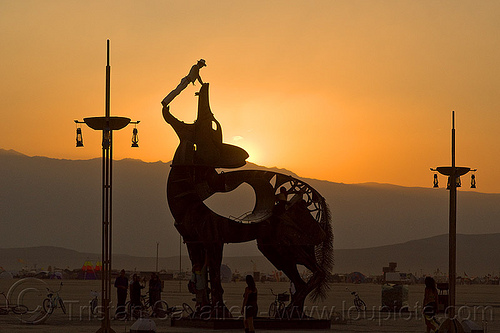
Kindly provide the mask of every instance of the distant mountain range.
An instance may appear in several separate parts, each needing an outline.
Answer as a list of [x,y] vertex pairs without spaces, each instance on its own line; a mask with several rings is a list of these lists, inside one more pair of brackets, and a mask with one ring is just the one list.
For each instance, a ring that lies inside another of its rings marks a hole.
[[[427,274],[435,274],[438,270],[445,274],[448,269],[448,235],[441,235],[434,237],[392,245],[364,249],[336,250],[334,272],[339,274],[355,272],[361,272],[367,275],[382,275],[382,268],[392,262],[398,263],[397,269],[402,272],[411,273],[418,275]],[[22,267],[45,269],[49,266],[53,267],[74,269],[79,268],[89,259],[94,265],[100,256],[95,253],[83,253],[63,248],[47,247],[15,248],[0,248],[0,265],[7,270],[19,271]],[[500,272],[500,234],[472,235],[465,235],[459,234],[457,238],[457,271],[459,276],[483,276],[490,274],[498,276]],[[265,257],[259,256],[226,256],[223,261],[229,267],[242,273],[251,272],[254,267],[259,271],[270,274],[275,269]],[[156,266],[156,258],[114,254],[113,259],[113,268],[118,269],[125,268],[126,270],[153,271]],[[179,272],[179,255],[167,257],[159,257],[159,268]],[[191,265],[187,256],[183,255],[181,259],[181,269],[185,271],[190,269]]]
[[[83,253],[99,253],[101,244],[101,158],[86,160],[67,160],[42,157],[30,157],[14,151],[0,149],[0,226],[0,248],[22,248],[42,246],[52,246],[70,249]],[[342,267],[342,249],[359,249],[352,265],[363,263],[370,270],[379,270],[379,265],[387,265],[386,259],[371,266],[368,254],[374,248],[383,249],[386,244],[411,244],[411,241],[446,234],[448,230],[448,193],[445,189],[411,188],[385,184],[344,184],[305,178],[301,178],[320,192],[326,199],[332,212],[335,241],[337,267]],[[160,257],[174,257],[179,255],[179,235],[173,225],[173,219],[167,206],[165,185],[170,167],[169,163],[160,162],[148,163],[138,160],[125,159],[114,161],[113,180],[113,252],[138,257],[154,257],[156,253],[156,243],[159,242]],[[460,192],[458,198],[457,231],[465,237],[480,234],[500,234],[500,194],[488,194],[473,192]],[[255,200],[249,186],[242,186],[232,193],[212,196],[206,203],[219,214],[237,216],[252,209]],[[224,254],[226,258],[242,255],[261,256],[254,242],[226,245]],[[277,171],[299,177],[288,170],[264,168],[248,162],[245,168]],[[406,267],[413,270],[424,269],[423,264]],[[495,260],[490,271],[499,270]],[[183,255],[187,252],[182,244]],[[402,258],[398,264],[403,267]],[[431,256],[439,257],[437,252]]]

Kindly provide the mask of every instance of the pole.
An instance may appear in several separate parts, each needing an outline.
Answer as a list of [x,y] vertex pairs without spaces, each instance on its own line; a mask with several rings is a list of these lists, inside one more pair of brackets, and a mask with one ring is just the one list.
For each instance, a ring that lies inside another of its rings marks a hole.
[[449,317],[454,319],[455,313],[456,278],[456,207],[457,203],[456,176],[455,153],[455,114],[453,110],[452,115],[452,165],[450,179],[450,189],[449,234],[449,311]]
[[111,283],[112,230],[112,131],[110,123],[110,76],[109,53],[109,40],[107,40],[107,54],[106,77],[105,117],[105,125],[102,130],[103,134],[103,205],[102,248],[103,266],[101,286],[102,290],[102,296],[103,318],[101,322],[101,328],[96,332],[105,333],[114,333],[110,326]]
[[181,286],[182,266],[182,259],[181,255],[182,251],[182,237],[179,233],[179,292],[181,292],[182,291]]
[[[102,260],[101,293],[102,297],[101,301],[101,305],[106,314],[107,302],[106,292],[107,270],[107,263],[106,240],[107,239],[106,232],[107,228],[106,227],[106,173],[106,149],[104,143],[105,137],[105,133],[103,130],[102,135],[102,217],[101,256]],[[101,323],[101,332],[106,332],[105,328],[106,325],[104,317]]]
[[158,273],[158,262],[159,246],[159,242],[157,242],[156,245],[156,273]]
[[109,48],[110,44],[108,38],[107,43],[107,56],[106,75],[106,92],[105,111],[105,115],[108,119],[110,116],[110,68],[109,61],[110,57],[109,52]]

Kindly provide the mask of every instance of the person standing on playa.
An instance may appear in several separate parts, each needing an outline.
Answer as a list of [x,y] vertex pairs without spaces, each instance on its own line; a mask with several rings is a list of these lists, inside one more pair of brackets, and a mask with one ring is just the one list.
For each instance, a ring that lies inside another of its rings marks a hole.
[[142,308],[141,295],[141,290],[145,287],[140,284],[140,276],[134,273],[133,277],[133,281],[131,285],[130,286],[130,303],[132,308],[131,310],[131,314],[135,314],[135,310],[139,310]]
[[[158,307],[162,305],[158,302],[161,300],[161,293],[162,291],[161,286],[161,282],[157,274],[153,272],[151,275],[151,279],[149,281],[149,292],[150,304],[153,310],[153,316],[157,316],[159,315],[158,311],[162,309]],[[163,309],[166,310],[168,309]]]
[[194,84],[197,79],[203,86],[203,82],[199,73],[200,69],[206,66],[206,63],[204,59],[200,59],[196,64],[192,66],[187,76],[181,79],[181,81],[178,86],[167,95],[161,102],[164,107],[168,106],[171,101],[185,89],[188,85],[190,83]]
[[431,277],[426,277],[425,280],[424,302],[423,300],[424,308],[423,310],[427,333],[433,332],[437,332],[440,324],[435,317],[438,311],[438,293],[435,280]]
[[205,261],[206,262],[202,265],[196,262],[193,266],[192,271],[192,275],[190,280],[195,283],[196,295],[196,299],[195,312],[200,313],[203,309],[204,306],[209,304],[207,293],[207,278],[206,280],[207,272],[208,256],[206,256]]
[[257,298],[257,290],[253,276],[247,274],[246,279],[247,287],[245,288],[243,304],[241,312],[244,316],[244,323],[245,333],[253,333],[255,332],[253,320],[257,315],[258,311]]
[[114,285],[116,289],[117,287],[117,304],[116,313],[125,313],[124,308],[126,301],[128,290],[128,279],[125,275],[125,271],[126,270],[122,269],[119,276],[116,279]]

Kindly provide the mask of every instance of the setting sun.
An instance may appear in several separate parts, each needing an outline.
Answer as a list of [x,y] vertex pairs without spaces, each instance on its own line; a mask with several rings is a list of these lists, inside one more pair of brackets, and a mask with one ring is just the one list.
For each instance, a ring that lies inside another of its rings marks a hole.
[[252,143],[246,142],[248,141],[241,137],[233,137],[231,144],[236,145],[244,149],[249,155],[247,161],[250,162],[261,165],[267,165],[267,162],[265,158],[266,157],[262,150],[259,149],[259,147],[255,147]]

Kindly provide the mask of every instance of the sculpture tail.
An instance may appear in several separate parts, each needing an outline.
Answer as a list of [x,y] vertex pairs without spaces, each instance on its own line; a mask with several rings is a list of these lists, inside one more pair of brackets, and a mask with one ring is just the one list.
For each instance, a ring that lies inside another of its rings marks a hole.
[[329,289],[328,278],[333,268],[334,262],[334,253],[333,244],[334,236],[331,221],[331,212],[324,198],[321,197],[322,216],[319,224],[325,233],[325,238],[321,244],[315,247],[316,262],[319,268],[319,271],[315,273],[316,277],[312,277],[317,279],[316,285],[310,295],[312,301],[324,300],[327,296]]

